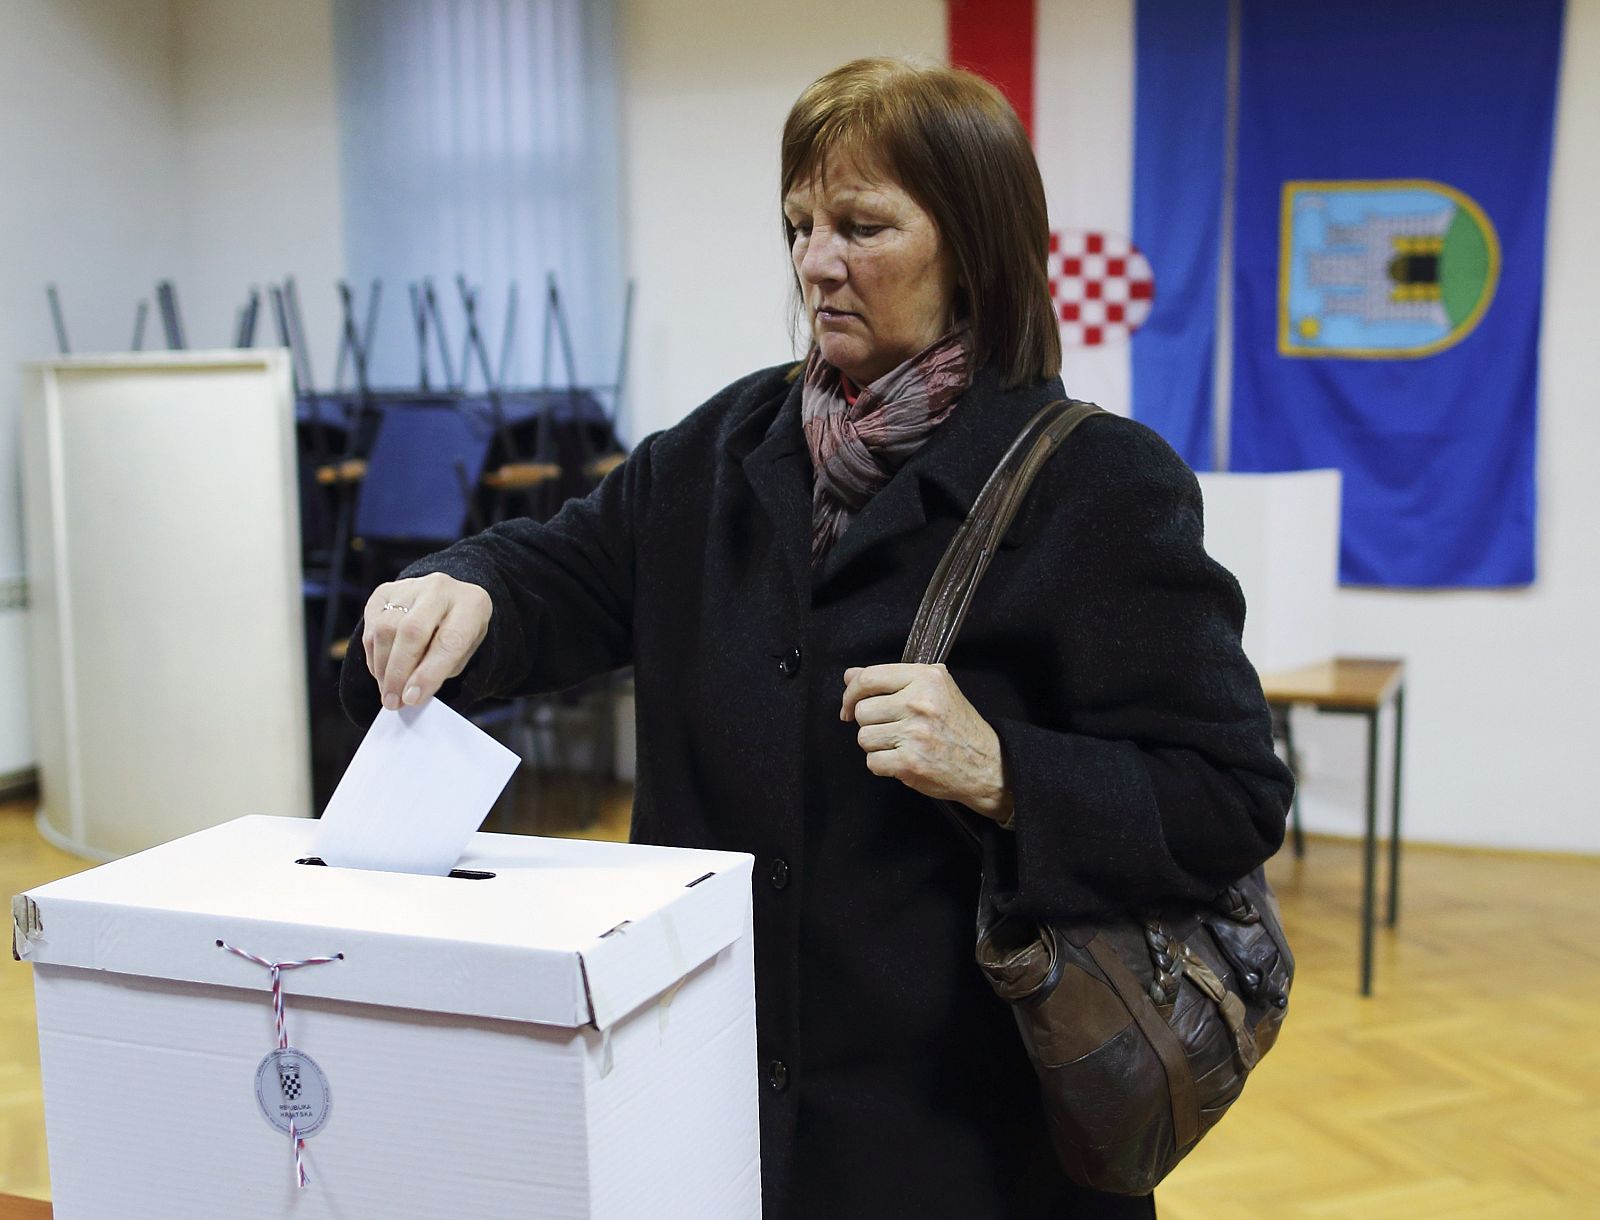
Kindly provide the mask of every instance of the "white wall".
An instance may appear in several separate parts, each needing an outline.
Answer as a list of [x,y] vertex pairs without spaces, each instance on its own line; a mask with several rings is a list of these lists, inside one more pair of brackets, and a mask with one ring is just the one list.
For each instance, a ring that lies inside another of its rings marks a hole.
[[[1600,454],[1600,361],[1595,336],[1600,333],[1600,246],[1593,238],[1594,199],[1600,187],[1600,2],[1578,0],[1568,6],[1547,238],[1538,441],[1539,528],[1536,584],[1527,590],[1487,592],[1397,592],[1345,590],[1339,596],[1339,647],[1346,653],[1404,656],[1409,666],[1402,808],[1405,837],[1444,842],[1600,852],[1600,554],[1600,479],[1594,474]],[[1303,793],[1307,826],[1358,834],[1362,815],[1362,726],[1352,718],[1301,718],[1297,744],[1312,752]]]
[[[53,350],[41,285],[60,281],[77,347],[125,344],[135,298],[163,274],[178,276],[194,339],[220,341],[249,282],[299,272],[320,377],[332,374],[332,280],[343,266],[328,0],[283,0],[267,7],[224,0],[4,0],[0,15],[0,268],[0,578],[21,567],[15,463],[16,362]],[[1569,4],[1549,228],[1540,413],[1540,577],[1531,590],[1476,593],[1341,592],[1339,644],[1343,652],[1405,655],[1411,670],[1404,793],[1410,838],[1600,852],[1600,754],[1588,739],[1600,725],[1600,573],[1600,481],[1590,473],[1600,444],[1595,333],[1600,332],[1600,251],[1587,233],[1591,201],[1600,187],[1600,2]],[[800,12],[771,0],[621,0],[625,201],[627,264],[640,285],[631,373],[632,436],[671,424],[732,378],[793,354],[786,330],[787,268],[777,228],[777,142],[783,117],[798,92],[818,74],[860,53],[943,56],[943,0],[827,3]],[[1361,738],[1357,722],[1329,717],[1300,727],[1310,766],[1303,791],[1308,826],[1351,834],[1360,828]],[[26,761],[19,614],[0,612],[0,774]]]
[[[73,349],[94,351],[128,345],[137,301],[159,278],[181,272],[180,159],[168,0],[8,0],[0,6],[0,219],[0,553],[0,580],[21,573],[23,565],[18,456],[19,362],[54,355],[55,343],[43,292],[47,281],[59,283]],[[27,768],[34,761],[25,692],[25,612],[0,611],[0,775]]]
[[[190,347],[231,346],[235,313],[251,288],[293,274],[297,278],[315,376],[319,385],[331,384],[341,316],[334,284],[345,269],[330,0],[274,0],[269,4],[219,0],[174,0],[176,87],[181,144],[184,230],[189,268],[180,286]],[[264,299],[256,343],[275,344],[277,334]],[[392,311],[402,306],[398,296],[389,302]]]
[[736,377],[794,356],[785,316],[790,279],[780,226],[778,176],[781,124],[800,91],[819,75],[858,55],[907,54],[942,60],[946,50],[943,0],[891,0],[867,4],[830,0],[799,7],[768,0],[622,0],[624,216],[630,272],[640,283],[630,366],[631,440],[672,423]]
[[[123,350],[131,339],[136,304],[160,278],[175,278],[190,347],[230,344],[235,313],[251,285],[297,273],[316,373],[331,380],[339,314],[332,283],[344,272],[329,0],[276,0],[268,6],[225,0],[3,0],[0,14],[0,353],[0,581],[24,569],[17,456],[18,363],[55,354],[55,343],[43,292],[47,281],[59,284],[74,352]],[[25,691],[25,612],[0,610],[0,778],[34,762]],[[163,342],[152,302],[145,343]],[[264,311],[257,341],[271,343],[276,335]]]

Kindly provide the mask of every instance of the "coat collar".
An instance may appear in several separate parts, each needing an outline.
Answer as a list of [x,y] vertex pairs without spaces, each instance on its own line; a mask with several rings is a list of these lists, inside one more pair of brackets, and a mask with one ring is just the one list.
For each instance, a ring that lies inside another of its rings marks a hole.
[[[812,468],[800,422],[800,383],[796,379],[772,412],[771,400],[736,424],[724,445],[728,455],[739,462],[760,503],[772,519],[787,566],[800,591],[825,584],[873,549],[922,527],[933,516],[944,515],[964,519],[1001,456],[1030,418],[1045,404],[1065,395],[1058,377],[1017,390],[1001,390],[998,372],[992,363],[976,372],[973,383],[948,418],[850,524],[813,578],[809,560],[812,510]],[[1016,545],[1023,520],[1020,516],[1007,535],[1003,545]]]
[[[876,547],[919,528],[940,514],[964,520],[1005,450],[1040,407],[1064,394],[1058,377],[1015,391],[1000,388],[998,371],[992,363],[976,372],[973,382],[949,417],[852,521],[824,561],[817,583],[825,583]],[[1019,520],[1006,535],[1004,545],[1015,545],[1020,538]]]

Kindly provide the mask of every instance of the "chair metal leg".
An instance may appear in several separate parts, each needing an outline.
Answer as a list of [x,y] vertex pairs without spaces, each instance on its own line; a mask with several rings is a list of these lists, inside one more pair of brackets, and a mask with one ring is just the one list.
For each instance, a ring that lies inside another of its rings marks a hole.
[[544,757],[538,729],[538,711],[541,701],[538,697],[526,700],[524,716],[520,718],[520,726],[523,731],[527,757],[537,772],[544,767]]
[[542,812],[552,807],[553,792],[558,793],[560,788],[551,786],[565,756],[560,723],[558,694],[545,694],[537,698],[534,704],[533,736],[538,763],[540,808]]
[[1292,722],[1293,718],[1292,708],[1284,707],[1282,714],[1283,736],[1288,763],[1295,786],[1289,810],[1293,839],[1293,850],[1297,859],[1305,857],[1305,845],[1299,805],[1299,775],[1294,743]]
[[[515,822],[518,809],[519,783],[524,764],[519,756],[519,762],[513,770],[506,786],[500,795],[496,803],[501,812],[496,822],[502,833],[511,833],[515,828]],[[511,729],[507,734],[507,745],[515,751],[515,718],[511,723]]]
[[1363,851],[1363,890],[1361,920],[1361,994],[1369,997],[1371,993],[1375,896],[1376,848],[1377,761],[1378,710],[1366,712],[1367,726],[1367,762],[1365,824]]
[[339,504],[336,517],[327,593],[324,604],[324,620],[319,635],[317,665],[324,673],[333,670],[332,652],[337,626],[337,616],[342,603],[343,588],[349,555],[354,502],[353,494],[346,484],[339,487]]
[[1387,923],[1388,927],[1396,927],[1398,918],[1401,863],[1401,785],[1405,691],[1403,683],[1396,692],[1395,705],[1393,784],[1391,799],[1391,833],[1389,847],[1389,885]]

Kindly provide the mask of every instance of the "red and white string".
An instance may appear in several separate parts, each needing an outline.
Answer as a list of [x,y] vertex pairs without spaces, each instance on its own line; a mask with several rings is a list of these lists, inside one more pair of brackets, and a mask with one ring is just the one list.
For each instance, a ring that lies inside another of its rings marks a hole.
[[[270,973],[271,996],[277,1037],[277,1049],[284,1050],[289,1047],[286,1030],[284,999],[281,975],[282,971],[343,960],[343,954],[279,962],[267,959],[226,943],[220,939],[216,941],[218,947],[268,969]],[[295,1122],[291,1117],[289,1125],[289,1135],[292,1143],[297,1186],[303,1188],[309,1183],[303,1162],[304,1140],[300,1136]]]

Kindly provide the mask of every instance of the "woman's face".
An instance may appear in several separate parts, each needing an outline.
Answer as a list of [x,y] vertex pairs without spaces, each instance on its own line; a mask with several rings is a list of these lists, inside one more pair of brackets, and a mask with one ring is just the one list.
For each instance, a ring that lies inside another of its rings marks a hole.
[[826,360],[861,386],[873,381],[936,340],[952,326],[956,274],[953,259],[943,245],[932,217],[905,191],[883,174],[865,171],[848,160],[830,155],[821,174],[794,187],[784,199],[784,212],[795,232],[791,255],[815,343]]

